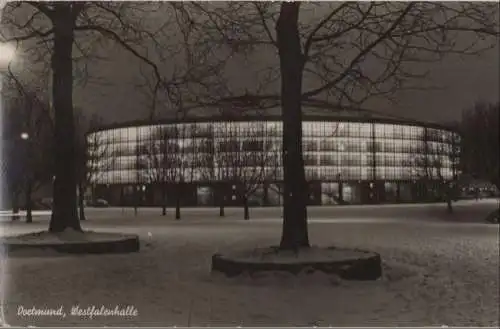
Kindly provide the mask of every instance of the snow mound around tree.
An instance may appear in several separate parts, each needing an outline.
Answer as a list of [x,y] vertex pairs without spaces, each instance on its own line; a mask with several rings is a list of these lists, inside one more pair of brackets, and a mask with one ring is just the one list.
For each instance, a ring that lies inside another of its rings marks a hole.
[[253,273],[247,273],[234,277],[229,278],[222,273],[216,272],[211,273],[211,280],[213,283],[241,285],[246,286],[281,286],[285,287],[302,286],[312,286],[339,285],[342,283],[342,279],[338,276],[333,274],[329,274],[319,271],[312,271],[312,269],[307,268],[297,274],[284,271],[264,271]]
[[68,228],[61,232],[56,232],[42,231],[23,234],[15,236],[7,236],[2,238],[4,241],[20,243],[39,244],[77,243],[90,242],[102,242],[119,239],[121,237],[125,238],[125,235],[120,235],[116,233],[112,233],[91,231],[80,231]]
[[234,259],[241,261],[255,263],[263,262],[268,263],[275,263],[279,264],[284,263],[288,264],[299,263],[308,263],[339,261],[350,259],[357,259],[366,252],[349,249],[341,249],[332,247],[324,248],[316,246],[312,246],[309,248],[301,248],[296,251],[292,250],[283,250],[276,247],[262,248],[258,248],[248,251],[222,253],[225,255],[229,255]]

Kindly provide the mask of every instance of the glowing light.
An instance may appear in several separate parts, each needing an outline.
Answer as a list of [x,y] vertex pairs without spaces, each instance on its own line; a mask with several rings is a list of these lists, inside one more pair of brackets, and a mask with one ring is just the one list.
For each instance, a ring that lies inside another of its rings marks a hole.
[[5,67],[9,65],[15,58],[16,56],[16,49],[10,44],[4,43],[0,43],[0,67]]
[[25,132],[21,133],[21,137],[24,141],[25,140],[29,139],[29,134]]

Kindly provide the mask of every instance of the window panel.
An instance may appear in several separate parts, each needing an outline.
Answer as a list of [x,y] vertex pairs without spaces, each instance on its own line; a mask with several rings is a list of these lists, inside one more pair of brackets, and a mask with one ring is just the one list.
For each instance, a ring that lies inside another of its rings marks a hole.
[[372,178],[372,169],[365,166],[364,166],[360,168],[360,179],[364,180],[368,180]]
[[385,179],[385,167],[376,167],[376,179]]
[[367,123],[359,123],[359,136],[362,137],[371,137],[371,124]]

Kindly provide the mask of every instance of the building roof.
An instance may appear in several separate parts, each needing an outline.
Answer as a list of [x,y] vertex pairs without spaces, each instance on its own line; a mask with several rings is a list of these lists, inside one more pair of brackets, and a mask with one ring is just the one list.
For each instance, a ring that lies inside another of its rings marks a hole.
[[[183,122],[187,123],[192,122],[242,121],[273,120],[281,121],[281,108],[272,108],[264,110],[247,110],[239,112],[234,111],[223,114],[205,109],[191,112],[187,115],[181,117],[173,115],[161,119],[137,120],[119,123],[115,123],[103,125],[92,130],[95,131],[130,127],[145,126],[155,124]],[[431,128],[448,130],[453,131],[451,126],[431,122],[427,122],[386,114],[379,112],[364,110],[335,110],[323,108],[311,107],[303,107],[303,121],[333,121],[340,120],[350,122],[360,122],[398,124],[421,126]]]

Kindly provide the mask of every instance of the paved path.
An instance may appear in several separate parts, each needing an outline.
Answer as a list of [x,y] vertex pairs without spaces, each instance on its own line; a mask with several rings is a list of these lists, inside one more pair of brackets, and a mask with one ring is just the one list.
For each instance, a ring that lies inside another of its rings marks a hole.
[[[374,205],[308,207],[308,218],[314,220],[382,220],[386,219],[447,220],[475,222],[480,222],[490,212],[498,207],[497,201],[493,199],[477,201],[460,201],[454,204],[455,214],[449,215],[446,210],[446,204],[442,203],[424,204]],[[135,216],[133,208],[86,208],[86,214],[89,222],[98,221],[106,221],[124,224],[128,222],[142,221],[147,218],[149,220],[172,220],[176,210],[169,208],[166,216],[161,216],[161,208],[139,208],[137,217]],[[219,208],[181,208],[181,220],[198,221],[243,220],[243,208],[225,208],[226,218],[219,217]],[[281,207],[264,207],[262,208],[250,208],[250,215],[252,220],[280,220],[282,212]],[[50,219],[51,211],[33,211],[34,222],[44,222]],[[7,224],[11,223],[11,212],[0,212],[0,223]],[[21,223],[25,214],[21,213]]]

